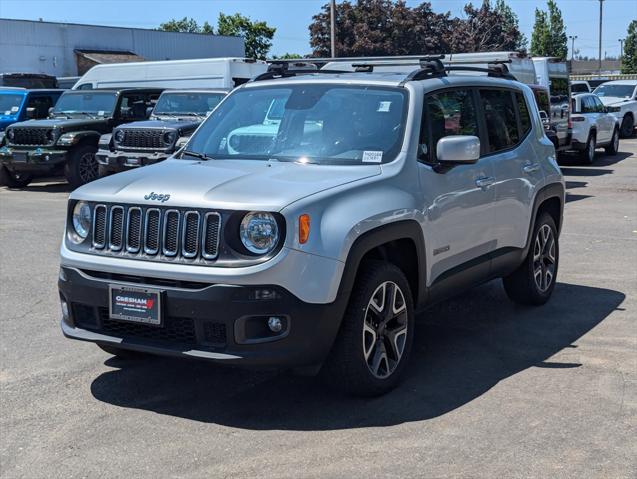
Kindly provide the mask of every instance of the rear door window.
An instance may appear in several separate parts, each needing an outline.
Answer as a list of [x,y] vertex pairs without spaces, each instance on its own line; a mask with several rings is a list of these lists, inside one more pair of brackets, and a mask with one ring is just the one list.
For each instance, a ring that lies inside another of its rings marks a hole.
[[452,135],[466,135],[479,136],[477,113],[472,91],[468,89],[453,89],[431,94],[426,97],[426,110],[427,117],[423,123],[421,134],[421,145],[427,145],[431,152],[429,156],[431,161],[436,161],[436,145],[441,138]]
[[504,150],[514,147],[519,141],[520,137],[518,129],[516,113],[512,92],[508,90],[480,90],[480,94],[481,104],[484,114],[489,143],[488,148],[488,152],[492,153]]
[[518,109],[520,121],[520,136],[524,136],[531,128],[531,120],[529,110],[524,95],[520,92],[516,92],[516,98]]
[[35,118],[47,118],[49,109],[53,106],[53,102],[51,97],[45,96],[33,96],[29,98],[27,108],[35,108]]

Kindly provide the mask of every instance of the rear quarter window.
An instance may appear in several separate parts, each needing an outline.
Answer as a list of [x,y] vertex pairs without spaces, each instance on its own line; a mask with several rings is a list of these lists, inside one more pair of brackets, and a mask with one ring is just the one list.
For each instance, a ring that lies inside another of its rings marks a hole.
[[524,96],[520,91],[515,93],[518,108],[520,123],[520,137],[523,137],[531,128],[531,121],[529,109],[526,100]]
[[511,90],[480,90],[479,94],[486,125],[489,143],[487,152],[492,153],[509,149],[514,147],[520,141],[520,135],[517,122],[516,110],[513,100],[513,96]]

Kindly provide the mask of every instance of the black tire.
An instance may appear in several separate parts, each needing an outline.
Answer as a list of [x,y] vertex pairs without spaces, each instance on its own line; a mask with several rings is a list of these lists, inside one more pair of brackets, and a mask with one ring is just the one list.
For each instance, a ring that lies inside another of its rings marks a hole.
[[9,171],[6,167],[2,166],[0,169],[0,186],[7,186],[10,188],[23,188],[29,185],[33,179],[33,175],[25,173],[18,173]]
[[97,344],[98,347],[109,354],[121,359],[138,359],[147,356],[146,354],[136,351],[128,350],[109,345]]
[[595,160],[596,138],[595,132],[590,132],[584,149],[580,153],[580,158],[582,162],[589,165],[593,164]]
[[74,189],[98,178],[98,165],[95,155],[97,151],[97,147],[90,145],[85,145],[77,147],[69,152],[69,159],[66,164],[64,173],[70,185],[71,185]]
[[[408,281],[402,271],[392,264],[381,261],[369,261],[362,265],[357,277],[338,335],[328,357],[321,370],[321,374],[328,385],[349,394],[361,396],[376,396],[388,392],[398,384],[409,360],[414,335],[414,318],[413,301]],[[386,298],[382,302],[383,307],[378,309],[379,299],[392,296],[391,313]]]
[[607,155],[615,155],[618,153],[619,145],[619,132],[617,128],[615,128],[609,145],[605,147],[605,151]]
[[[511,300],[518,303],[528,305],[542,305],[549,300],[555,286],[559,263],[559,244],[556,225],[553,219],[547,212],[540,214],[533,229],[529,251],[523,263],[510,275],[503,279],[504,289]],[[548,226],[553,242],[553,250],[548,242],[542,243]],[[538,285],[537,276],[538,266],[540,270],[540,280]],[[547,280],[547,270],[550,274],[550,281]],[[549,255],[553,257],[551,261]],[[548,266],[552,264],[552,269]]]
[[627,138],[632,136],[634,132],[635,121],[633,116],[629,113],[625,114],[621,124],[620,131],[620,136],[623,138]]

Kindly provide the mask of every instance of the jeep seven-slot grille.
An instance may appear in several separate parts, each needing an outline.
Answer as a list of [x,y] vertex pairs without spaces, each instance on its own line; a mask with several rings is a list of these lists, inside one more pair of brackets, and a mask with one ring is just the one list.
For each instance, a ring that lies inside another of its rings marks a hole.
[[11,144],[15,145],[36,146],[41,146],[53,144],[52,137],[48,134],[53,130],[50,128],[37,128],[31,127],[27,128],[11,127],[13,137],[9,140]]
[[150,207],[99,204],[94,206],[92,233],[92,246],[96,253],[132,256],[150,260],[172,260],[176,259],[195,260],[215,260],[218,254],[221,223],[221,216],[216,212],[203,213],[199,211]]
[[165,130],[157,129],[140,129],[124,128],[119,131],[124,132],[122,140],[116,143],[121,147],[128,148],[153,149],[165,149],[173,145],[164,143],[164,138]]

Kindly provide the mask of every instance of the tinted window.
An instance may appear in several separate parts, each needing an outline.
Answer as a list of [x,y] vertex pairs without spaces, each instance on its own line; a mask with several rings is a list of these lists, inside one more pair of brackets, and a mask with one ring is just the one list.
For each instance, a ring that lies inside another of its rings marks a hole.
[[[468,135],[479,136],[476,111],[471,90],[449,90],[427,96],[426,103],[427,117],[423,124],[422,144],[429,145],[433,152],[431,157],[435,159],[436,146],[438,141],[443,137],[451,135]],[[426,135],[430,135],[431,141],[426,141]]]
[[603,104],[599,98],[597,97],[590,97],[592,98],[595,105],[595,111],[601,113],[605,112],[605,108]]
[[543,90],[534,90],[535,95],[539,110],[544,111],[547,115],[550,111],[549,99],[547,91]]
[[571,84],[571,92],[574,93],[587,93],[590,91],[589,90],[586,84],[582,83],[577,83],[575,84]]
[[160,98],[155,107],[154,114],[195,114],[204,115],[215,108],[220,101],[225,97],[225,93],[199,92],[164,93]]
[[79,113],[90,114],[102,116],[110,114],[114,107],[116,100],[116,94],[111,92],[96,92],[75,93],[77,92],[63,94],[58,101],[54,109],[54,113],[74,114]]
[[624,84],[602,84],[592,92],[601,97],[611,97],[628,98],[632,97],[636,85]]
[[581,112],[584,113],[594,113],[595,111],[595,105],[592,97],[588,96],[587,96],[581,99]]
[[511,92],[507,90],[480,90],[480,96],[485,117],[489,143],[488,152],[494,152],[504,150],[513,147],[519,140],[516,115]]
[[38,96],[30,97],[27,107],[30,108],[35,108],[35,118],[45,118],[48,116],[48,112],[49,108],[53,106],[52,98],[48,97]]
[[523,94],[517,91],[516,96],[516,100],[518,105],[518,109],[520,118],[521,134],[522,136],[528,132],[531,128],[531,120],[529,111],[528,106],[525,99]]

